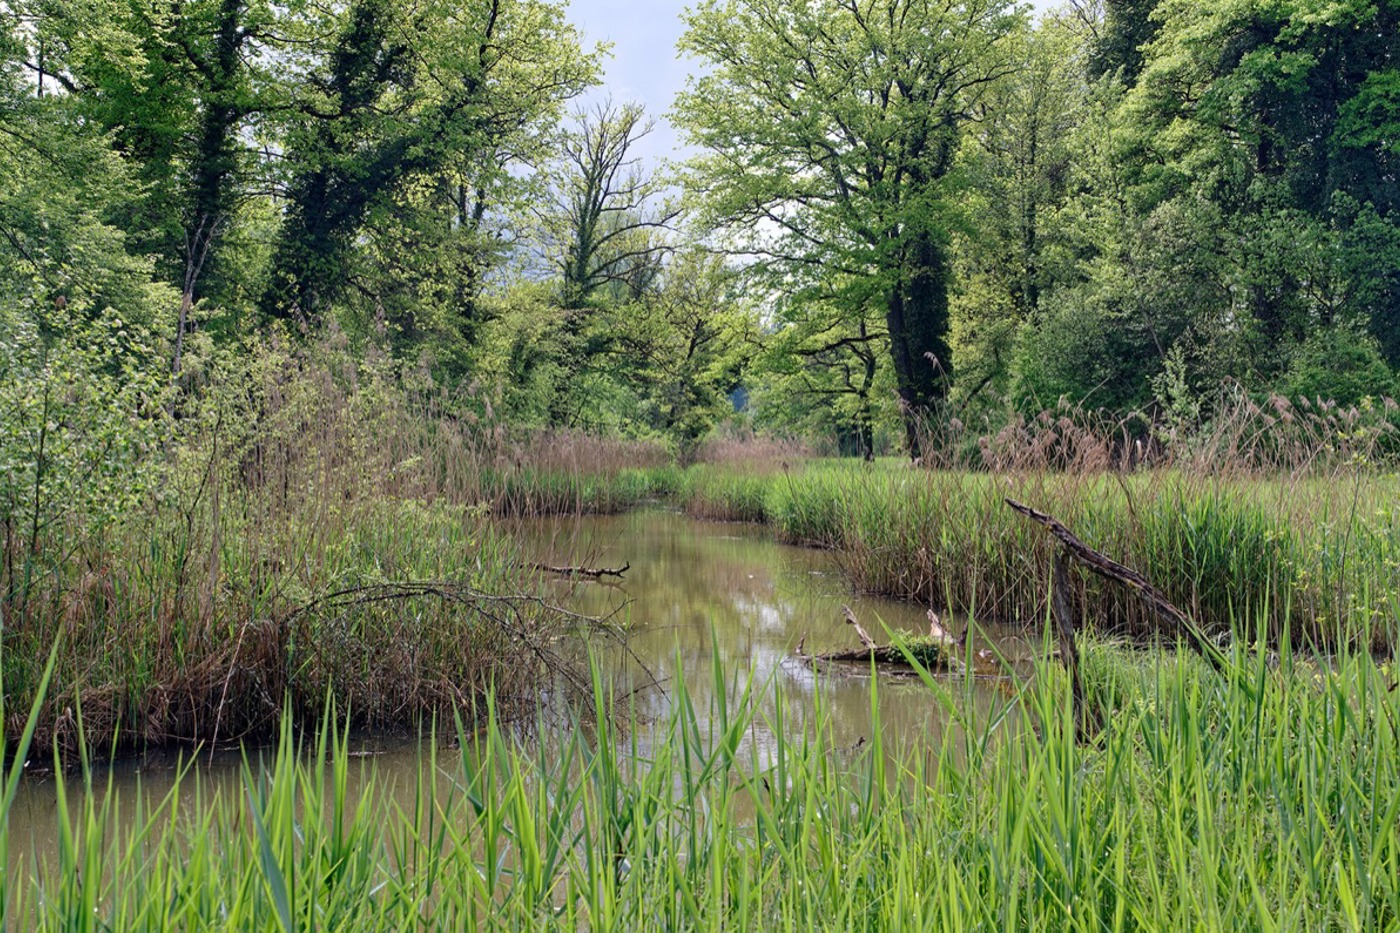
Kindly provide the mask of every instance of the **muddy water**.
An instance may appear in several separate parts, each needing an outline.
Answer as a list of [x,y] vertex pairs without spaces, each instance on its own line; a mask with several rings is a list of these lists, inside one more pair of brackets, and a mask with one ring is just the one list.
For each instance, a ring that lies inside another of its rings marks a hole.
[[[610,638],[592,638],[593,648],[616,687],[630,695],[641,730],[628,738],[645,748],[650,724],[663,723],[676,701],[682,676],[701,725],[710,721],[721,695],[731,706],[746,689],[752,689],[758,713],[745,741],[762,761],[767,758],[775,736],[774,686],[785,696],[785,731],[811,729],[819,717],[836,746],[853,746],[872,737],[870,678],[859,666],[817,675],[793,655],[802,639],[809,654],[856,647],[855,635],[844,621],[842,607],[848,604],[877,641],[886,641],[886,628],[909,633],[927,632],[924,606],[853,596],[844,582],[836,554],[774,544],[765,528],[698,522],[672,512],[654,510],[613,517],[532,522],[518,527],[525,553],[542,563],[559,566],[630,567],[619,581],[552,584],[558,601],[581,613],[609,617],[625,631],[625,648]],[[10,818],[10,869],[56,863],[56,778],[33,777],[23,782]],[[889,747],[913,743],[936,750],[945,725],[934,697],[917,680],[882,680],[878,696],[879,732]],[[351,777],[356,786],[372,783],[410,801],[425,751],[417,742],[364,737],[353,743],[364,755]],[[129,815],[138,796],[157,806],[174,782],[184,759],[179,754],[159,752],[104,768],[93,777],[99,791],[111,781]],[[193,766],[204,799],[239,794],[243,753],[199,757]],[[976,636],[1015,664],[1029,659],[1032,646],[1012,633],[993,631]],[[969,686],[988,708],[1002,699],[1005,684],[980,679]],[[71,805],[81,798],[81,781],[67,780]],[[269,751],[250,750],[247,755],[255,771]],[[715,677],[716,658],[724,677]],[[181,806],[193,807],[192,793]]]
[[[844,620],[843,606],[849,606],[876,641],[888,641],[887,629],[908,634],[927,633],[926,606],[856,596],[849,591],[835,553],[777,545],[766,528],[698,522],[673,512],[645,511],[616,517],[534,523],[521,529],[530,550],[551,566],[629,567],[621,581],[576,583],[570,591],[569,604],[584,613],[613,619],[627,631],[628,660],[611,657],[623,689],[637,691],[636,708],[643,720],[664,720],[671,709],[681,676],[702,721],[716,698],[715,660],[726,676],[725,697],[731,704],[750,685],[761,713],[752,735],[761,742],[774,715],[774,685],[788,701],[785,716],[797,729],[820,706],[822,720],[837,744],[853,744],[870,736],[872,721],[870,682],[866,668],[851,666],[817,675],[795,655],[800,643],[808,655],[859,647],[854,632]],[[943,725],[937,702],[915,678],[882,680],[879,692],[880,733],[887,741],[937,744]],[[1025,663],[1031,646],[1011,631],[994,630],[976,633],[974,648],[993,648],[1013,664]],[[972,685],[989,706],[1006,684],[984,679]],[[964,625],[951,619],[947,627],[960,631]]]

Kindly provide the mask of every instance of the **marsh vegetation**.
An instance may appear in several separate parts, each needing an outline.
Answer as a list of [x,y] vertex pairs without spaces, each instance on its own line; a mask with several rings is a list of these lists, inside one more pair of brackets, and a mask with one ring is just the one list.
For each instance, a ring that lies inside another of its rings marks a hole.
[[[560,0],[182,1],[0,0],[0,704],[5,792],[0,812],[0,928],[91,930],[506,928],[1395,929],[1400,926],[1400,786],[1394,653],[1400,640],[1400,199],[1400,9],[1393,0],[1073,0],[1034,11],[999,0],[699,0],[684,11],[633,3],[633,15],[674,20],[693,73],[665,115],[598,93],[609,53]],[[672,129],[687,149],[665,166],[649,156]]]

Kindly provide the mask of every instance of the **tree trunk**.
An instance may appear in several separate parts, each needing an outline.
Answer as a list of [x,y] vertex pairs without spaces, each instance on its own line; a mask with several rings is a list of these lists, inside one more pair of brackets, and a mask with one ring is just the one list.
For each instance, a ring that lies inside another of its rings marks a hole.
[[186,219],[184,295],[182,299],[182,321],[190,306],[203,298],[201,273],[212,258],[212,244],[233,200],[233,183],[238,171],[238,132],[240,123],[246,115],[246,106],[238,102],[241,56],[246,38],[242,20],[245,13],[243,0],[223,0],[219,8],[216,29],[215,56],[202,67],[207,86],[198,138],[197,159],[192,168],[189,214]]
[[952,361],[947,336],[949,322],[947,261],[942,247],[931,232],[911,234],[902,251],[902,262],[897,282],[890,294],[886,319],[898,392],[903,412],[909,456],[915,460],[922,455],[919,436],[922,423],[945,397],[952,378]]
[[[876,375],[877,362],[874,350],[867,344],[860,355],[863,366],[863,377],[858,394],[859,402],[857,418],[861,457],[867,462],[873,462],[875,457],[874,446],[874,417],[870,398]],[[865,331],[865,326],[862,320],[862,335]]]

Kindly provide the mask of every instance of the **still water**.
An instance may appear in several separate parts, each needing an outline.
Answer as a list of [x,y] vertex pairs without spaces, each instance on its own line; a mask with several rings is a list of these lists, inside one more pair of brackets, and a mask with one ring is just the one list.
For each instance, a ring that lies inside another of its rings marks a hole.
[[[844,620],[843,607],[849,605],[876,641],[887,641],[886,629],[913,634],[927,632],[926,607],[852,595],[844,581],[837,554],[774,544],[767,530],[751,526],[699,522],[670,511],[647,510],[614,517],[588,517],[529,522],[516,526],[525,556],[551,566],[630,567],[620,580],[551,583],[557,601],[578,613],[609,617],[624,633],[624,642],[594,636],[591,646],[616,689],[629,697],[641,731],[628,737],[646,750],[648,726],[665,723],[682,677],[703,727],[721,696],[731,705],[749,687],[754,695],[755,720],[745,742],[763,762],[774,740],[775,686],[786,699],[784,721],[789,732],[814,728],[818,715],[836,747],[850,747],[869,739],[873,727],[869,672],[857,666],[816,674],[794,654],[801,641],[809,654],[857,647],[856,636]],[[878,694],[879,731],[887,747],[914,744],[935,750],[946,725],[935,697],[914,678],[881,678]],[[56,862],[57,778],[35,777],[24,780],[10,818],[10,869]],[[352,781],[360,787],[368,782],[410,800],[425,753],[417,741],[362,737],[352,744],[364,752]],[[156,805],[169,792],[185,756],[158,750],[138,759],[121,761],[93,776],[99,791],[111,781],[128,812],[135,794]],[[243,754],[202,755],[194,765],[204,797],[239,794]],[[975,632],[973,648],[992,647],[1013,666],[1026,663],[1033,645],[1009,631]],[[1004,699],[1005,683],[990,677],[965,684],[987,708]],[[81,798],[82,782],[69,778],[70,802]],[[247,757],[255,769],[270,750],[251,750]]]
[[[800,643],[808,655],[858,648],[856,635],[844,619],[843,607],[849,606],[877,642],[889,641],[886,629],[907,634],[927,633],[927,606],[852,595],[841,571],[838,553],[776,545],[766,529],[744,525],[697,522],[674,512],[647,511],[612,517],[535,522],[521,528],[527,548],[551,566],[629,567],[622,581],[574,583],[568,600],[572,607],[590,615],[613,618],[625,628],[631,661],[614,652],[613,663],[624,689],[637,691],[636,709],[643,720],[664,720],[671,710],[677,679],[682,677],[702,719],[715,697],[715,661],[725,675],[731,705],[751,679],[759,710],[772,720],[774,686],[787,698],[787,718],[803,720],[820,704],[822,719],[836,742],[848,745],[869,737],[872,719],[869,669],[854,665],[817,674],[795,654]],[[916,678],[883,679],[878,693],[881,734],[888,740],[935,743],[943,723],[937,702]],[[1008,630],[974,632],[974,648],[992,647],[1014,667],[1030,657],[1030,644]],[[1006,685],[988,678],[972,684],[990,704]],[[964,624],[950,620],[948,627],[960,633]],[[756,732],[762,737],[765,717],[760,714]]]

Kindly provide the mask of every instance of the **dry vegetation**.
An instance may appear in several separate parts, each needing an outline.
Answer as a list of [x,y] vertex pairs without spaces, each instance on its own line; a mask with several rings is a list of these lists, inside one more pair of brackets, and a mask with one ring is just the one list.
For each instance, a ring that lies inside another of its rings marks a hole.
[[8,535],[0,579],[7,734],[14,737],[52,644],[59,652],[53,687],[39,725],[39,742],[75,747],[80,718],[88,745],[108,750],[137,743],[232,741],[273,730],[287,703],[298,716],[318,716],[332,694],[362,723],[407,723],[425,712],[469,705],[493,685],[503,703],[519,698],[532,707],[542,681],[570,674],[560,636],[581,621],[544,602],[531,558],[492,525],[493,513],[611,511],[631,506],[673,480],[663,447],[609,442],[579,435],[518,437],[465,412],[472,408],[380,360],[356,364],[326,347],[305,355],[272,345],[251,356],[241,369],[210,378],[198,407],[182,412],[165,445],[163,464],[132,480],[145,483],[133,507],[101,524],[58,503],[41,503],[36,537]]

